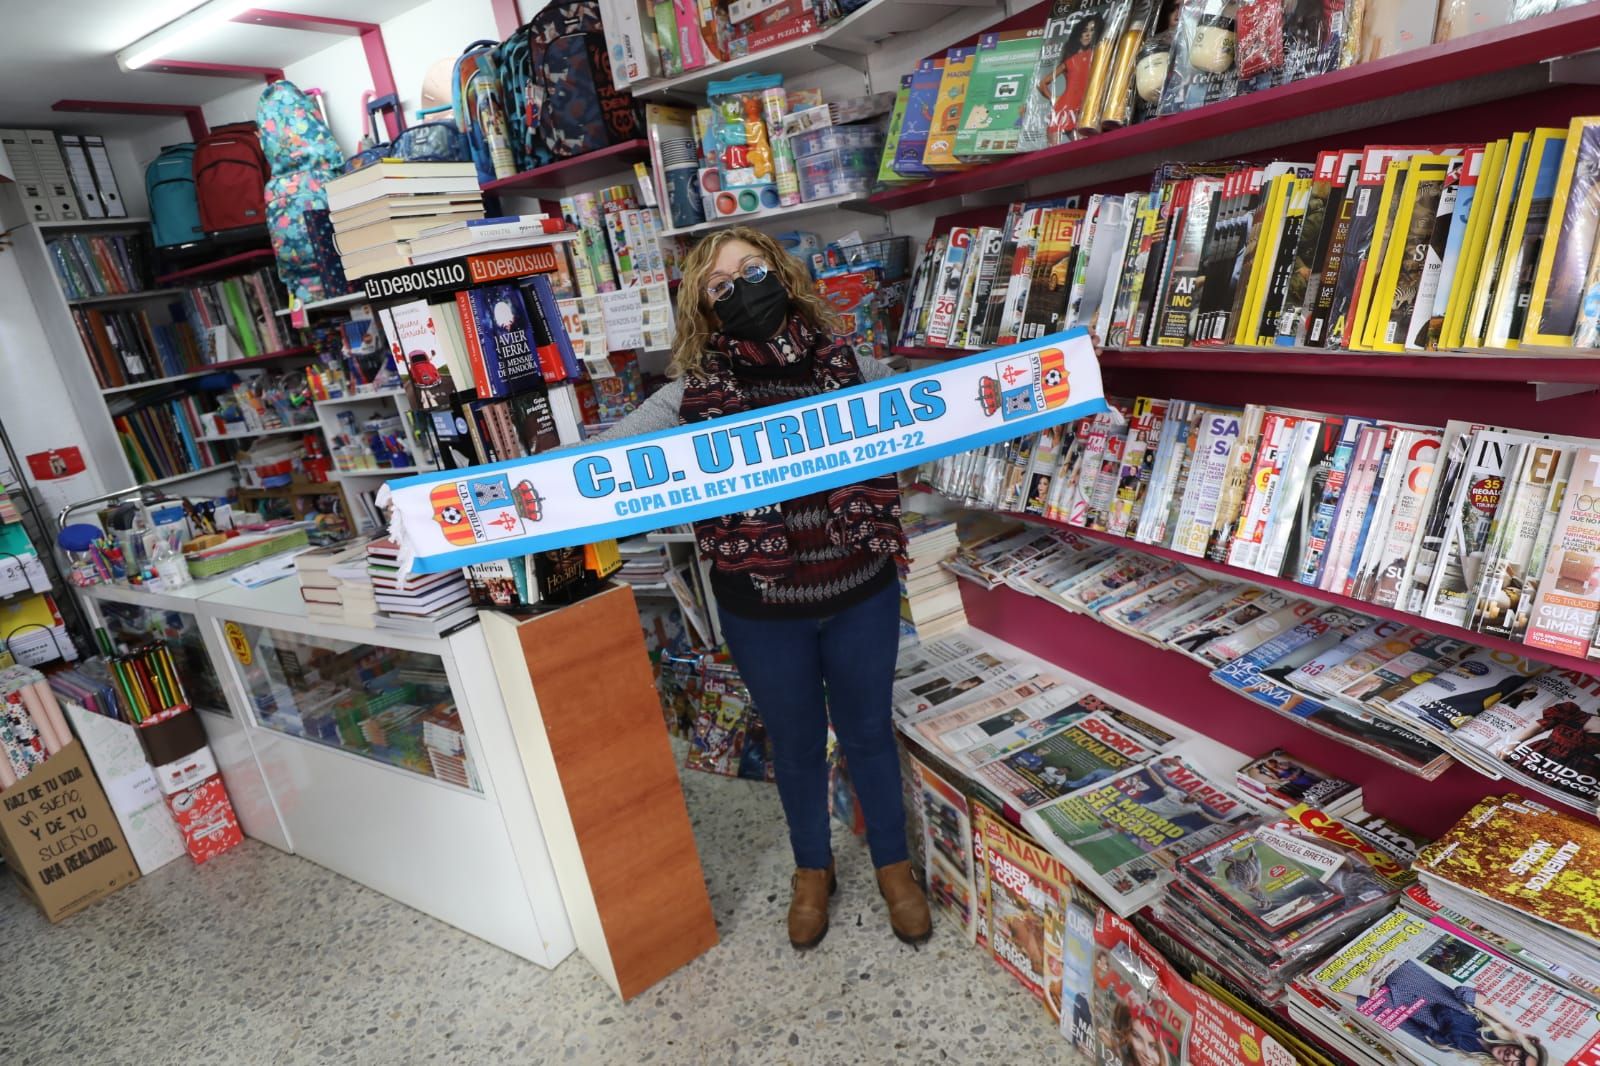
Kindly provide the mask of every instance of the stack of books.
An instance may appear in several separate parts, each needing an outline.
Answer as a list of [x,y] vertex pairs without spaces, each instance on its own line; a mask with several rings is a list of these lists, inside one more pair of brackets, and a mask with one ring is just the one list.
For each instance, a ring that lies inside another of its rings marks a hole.
[[327,190],[335,247],[339,251],[347,279],[352,280],[411,265],[406,241],[442,224],[483,218],[483,204],[473,163],[383,161],[330,181]]
[[467,755],[460,719],[451,708],[436,706],[422,716],[422,742],[435,778],[468,789],[481,790],[475,771]]
[[309,616],[360,626],[370,625],[376,610],[370,582],[366,578],[366,559],[367,541],[363,540],[310,549],[296,556],[294,563]]
[[902,638],[926,640],[967,624],[957,577],[942,565],[959,547],[956,524],[952,521],[907,511],[903,516],[902,523],[907,539],[910,564],[903,583],[901,606]]
[[406,631],[434,633],[454,622],[458,614],[464,620],[472,615],[469,589],[462,571],[454,570],[431,574],[402,574],[399,567],[399,547],[391,539],[378,539],[368,543],[365,548],[367,565],[376,611],[372,622],[379,627]]

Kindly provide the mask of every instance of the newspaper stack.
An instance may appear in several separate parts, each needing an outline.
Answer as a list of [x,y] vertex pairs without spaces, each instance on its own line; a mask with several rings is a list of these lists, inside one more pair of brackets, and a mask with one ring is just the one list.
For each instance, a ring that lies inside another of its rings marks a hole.
[[359,586],[352,587],[352,582],[343,575],[354,574],[353,566],[365,572],[366,540],[306,550],[295,556],[293,563],[300,582],[301,594],[308,616],[359,625],[370,622],[371,612],[366,610]]
[[1600,1019],[1594,1005],[1483,944],[1399,907],[1363,932],[1293,987],[1288,1006],[1291,1017],[1357,1063],[1379,1063],[1397,1060],[1428,1066],[1448,1062],[1502,1062],[1519,1066],[1591,1063],[1600,1055]]
[[1545,962],[1564,969],[1593,973],[1600,949],[1600,826],[1516,795],[1482,800],[1450,830],[1418,856],[1415,868],[1432,898],[1477,924],[1506,935]]
[[957,578],[941,565],[959,546],[955,522],[907,511],[902,518],[902,525],[907,539],[909,563],[901,591],[902,639],[927,640],[967,625]]

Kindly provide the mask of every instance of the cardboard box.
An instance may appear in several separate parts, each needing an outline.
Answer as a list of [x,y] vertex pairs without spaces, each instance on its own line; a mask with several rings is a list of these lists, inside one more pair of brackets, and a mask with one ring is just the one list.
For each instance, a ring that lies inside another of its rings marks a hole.
[[11,788],[0,793],[0,847],[9,868],[49,921],[56,922],[139,878],[139,869],[109,803],[94,774],[82,744],[75,740]]
[[165,803],[153,769],[149,765],[134,726],[96,713],[65,699],[61,704],[89,757],[142,874],[146,875],[186,854],[185,843]]

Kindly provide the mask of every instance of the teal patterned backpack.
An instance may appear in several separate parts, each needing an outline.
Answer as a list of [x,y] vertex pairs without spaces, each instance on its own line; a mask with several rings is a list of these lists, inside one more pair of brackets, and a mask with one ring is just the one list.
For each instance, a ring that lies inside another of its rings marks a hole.
[[290,293],[306,303],[333,294],[325,284],[307,221],[313,211],[327,209],[326,183],[339,174],[345,157],[312,100],[291,83],[282,79],[269,85],[258,102],[257,121],[262,147],[272,171],[266,186],[267,223],[280,278]]

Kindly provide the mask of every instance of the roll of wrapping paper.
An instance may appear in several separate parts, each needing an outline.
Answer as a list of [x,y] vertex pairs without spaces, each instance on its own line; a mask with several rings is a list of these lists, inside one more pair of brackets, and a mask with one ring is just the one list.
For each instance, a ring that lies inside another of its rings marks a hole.
[[163,644],[151,644],[126,655],[112,658],[109,662],[113,678],[126,705],[125,710],[128,721],[136,726],[166,711],[187,707],[188,703],[168,649]]
[[19,678],[14,681],[8,679],[8,684],[16,684],[15,690],[22,700],[39,733],[47,754],[52,755],[61,750],[70,740],[70,734],[64,738],[58,731],[55,724],[46,713],[44,702],[37,692],[35,681]]
[[7,787],[28,776],[47,756],[43,740],[19,693],[13,690],[0,696],[0,760],[6,764],[0,775],[0,783]]
[[63,746],[71,741],[71,731],[62,709],[48,681],[40,674],[33,684],[33,688],[43,705],[46,716],[55,728],[58,735],[63,740]]

